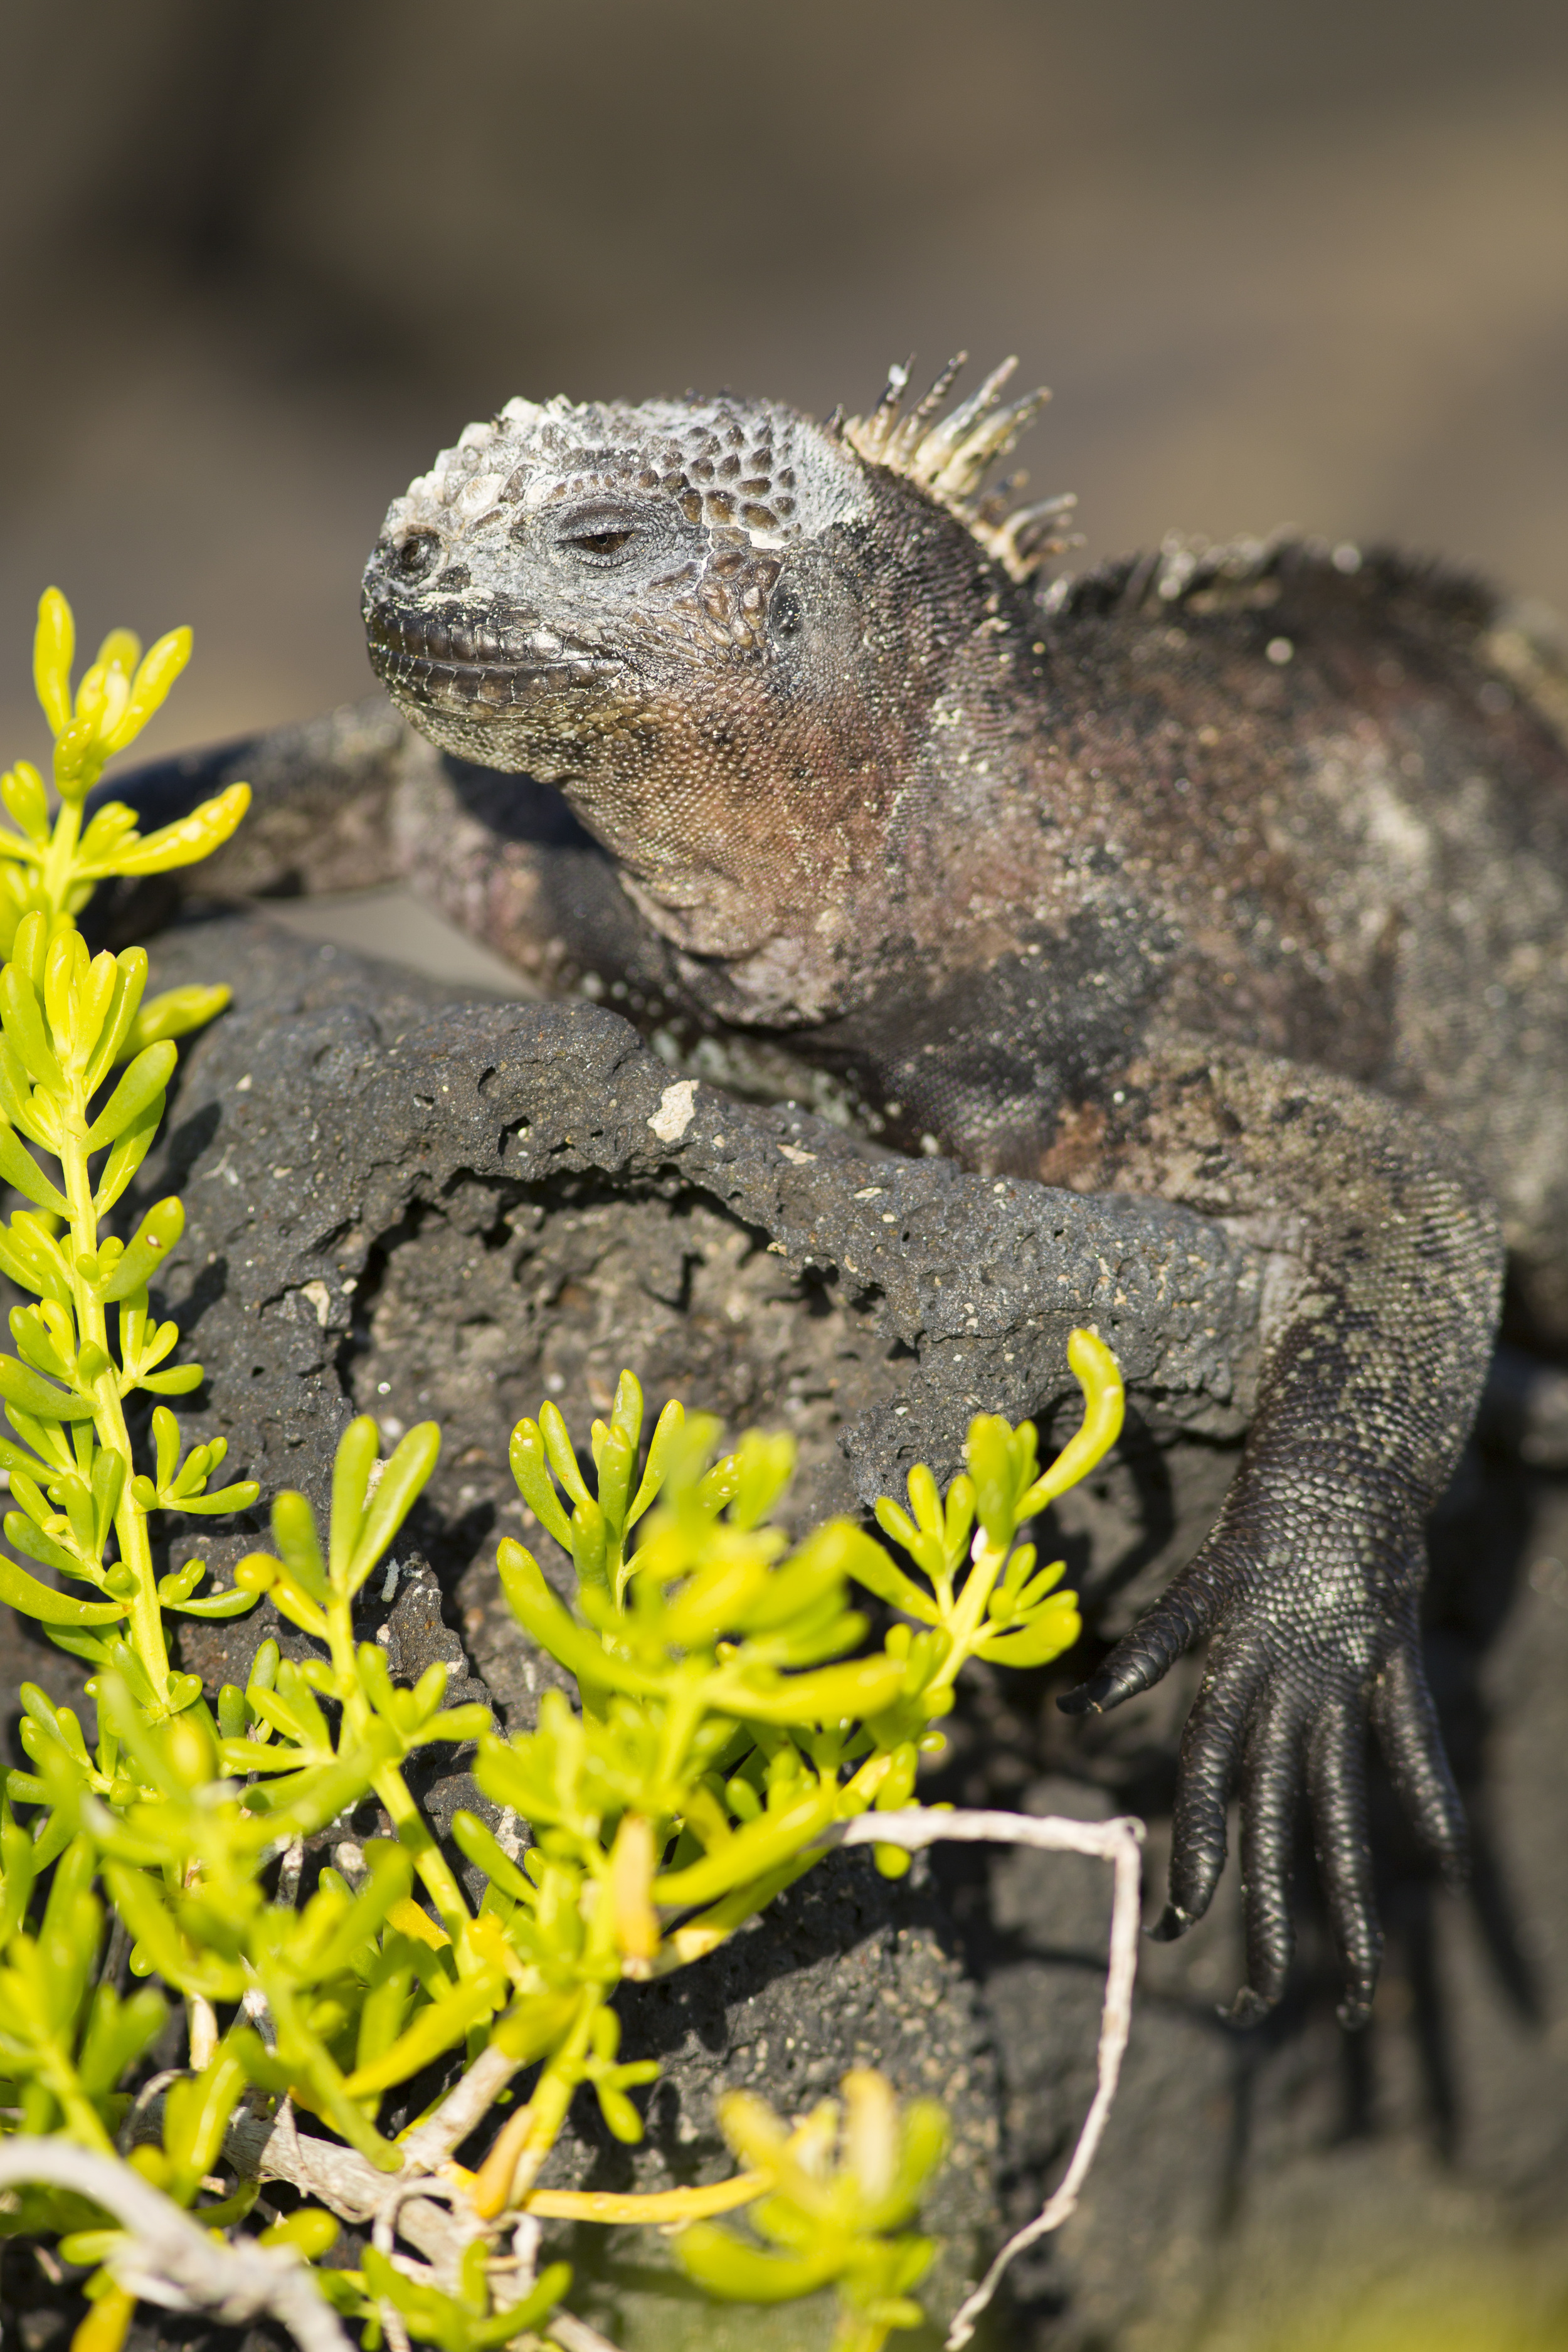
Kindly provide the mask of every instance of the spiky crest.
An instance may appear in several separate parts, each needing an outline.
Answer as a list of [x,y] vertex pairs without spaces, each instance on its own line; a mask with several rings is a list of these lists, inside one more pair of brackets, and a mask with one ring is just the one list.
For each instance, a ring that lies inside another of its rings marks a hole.
[[962,521],[990,556],[1021,583],[1031,578],[1047,558],[1073,543],[1057,536],[1055,527],[1078,503],[1073,494],[1062,494],[1030,505],[1010,509],[1009,498],[1028,478],[1020,472],[985,494],[982,486],[992,465],[1012,448],[1051,395],[1042,387],[1008,404],[1000,404],[1000,394],[1018,364],[1009,357],[940,424],[932,423],[969,355],[956,354],[907,415],[901,412],[913,362],[892,365],[884,394],[868,417],[851,417],[839,427],[843,439],[863,458],[909,479]]

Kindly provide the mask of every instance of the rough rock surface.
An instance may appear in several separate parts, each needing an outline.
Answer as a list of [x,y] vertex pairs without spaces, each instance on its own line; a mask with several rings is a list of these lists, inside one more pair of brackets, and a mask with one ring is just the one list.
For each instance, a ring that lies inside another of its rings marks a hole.
[[[893,1484],[919,1453],[945,1471],[977,1406],[1048,1412],[1068,1395],[1064,1338],[1074,1321],[1097,1323],[1128,1368],[1134,1412],[1118,1457],[1061,1512],[1058,1534],[1101,1641],[1115,1633],[1213,1515],[1248,1406],[1267,1262],[1217,1228],[1159,1204],[1084,1199],[891,1159],[793,1109],[749,1106],[674,1078],[614,1015],[590,1005],[486,1004],[234,916],[176,929],[156,945],[155,981],[236,976],[237,1007],[188,1052],[144,1199],[178,1184],[191,1218],[166,1293],[208,1371],[192,1433],[227,1434],[234,1470],[323,1496],[334,1438],[350,1411],[374,1410],[388,1432],[433,1414],[447,1432],[441,1467],[400,1551],[397,1585],[367,1592],[365,1622],[407,1675],[440,1654],[522,1724],[552,1675],[500,1607],[492,1562],[498,1535],[527,1527],[504,1462],[511,1422],[553,1394],[579,1437],[627,1363],[649,1391],[795,1432],[800,1521]],[[1333,2025],[1334,1973],[1325,1931],[1308,1916],[1299,1991],[1261,2032],[1237,2036],[1215,2018],[1240,1974],[1234,1875],[1212,1917],[1178,1947],[1149,1948],[1122,2100],[1081,2211],[1025,2273],[1005,2341],[1080,2352],[1231,2352],[1303,2339],[1328,2344],[1345,2313],[1430,2290],[1451,2315],[1462,2284],[1560,2341],[1568,2162],[1568,1496],[1540,1475],[1478,1453],[1437,1529],[1432,1666],[1481,1851],[1474,1900],[1435,1893],[1387,1805],[1380,1834],[1390,1959],[1370,2032],[1348,2042]],[[1060,2162],[1089,2096],[1108,1895],[1103,1869],[1071,1858],[938,1856],[931,1872],[888,1887],[858,1855],[830,1864],[714,1961],[627,2001],[626,2048],[666,2060],[643,2150],[602,2142],[584,2114],[557,2168],[605,2187],[710,2177],[724,2166],[710,2120],[713,2090],[741,2081],[798,2110],[858,2055],[951,2102],[959,2145],[934,2218],[951,2242],[931,2304],[947,2310],[1002,2212],[1023,2219]],[[1149,1818],[1153,1876],[1190,1673],[1102,1723],[1068,1727],[1050,1703],[1063,1675],[976,1677],[933,1797]],[[571,2250],[596,2275],[580,2305],[623,2345],[806,2345],[822,2315],[697,2309],[653,2291],[660,2242],[641,2233]],[[240,1678],[266,1618],[189,1632],[184,1655],[214,1683]],[[25,1635],[11,1666],[67,1695],[73,1666]],[[438,1821],[474,1796],[459,1755],[437,1769],[426,1795]],[[243,1526],[205,1545],[217,1567],[256,1540]]]
[[[919,1449],[951,1469],[969,1414],[998,1401],[1016,1412],[1067,1397],[1065,1335],[1080,1319],[1100,1323],[1162,1423],[1234,1431],[1251,1367],[1261,1274],[1255,1259],[1192,1217],[1154,1203],[1092,1202],[873,1154],[815,1118],[737,1103],[671,1076],[616,1016],[590,1005],[456,1006],[339,953],[311,956],[258,920],[176,930],[160,946],[157,976],[243,970],[241,1003],[186,1058],[178,1098],[140,1194],[179,1187],[190,1216],[165,1293],[214,1374],[194,1433],[220,1430],[267,1491],[298,1483],[322,1503],[331,1444],[348,1410],[373,1410],[390,1435],[429,1415],[448,1433],[441,1469],[415,1522],[416,1573],[389,1601],[370,1591],[363,1619],[409,1675],[442,1652],[431,1571],[450,1596],[474,1664],[510,1723],[527,1722],[553,1666],[524,1643],[499,1597],[493,1543],[510,1525],[535,1534],[506,1472],[506,1437],[518,1414],[554,1393],[580,1436],[628,1362],[650,1392],[795,1430],[803,1463],[792,1504],[802,1523],[896,1481]],[[986,2031],[940,1902],[882,1885],[865,1857],[844,1858],[700,1975],[644,1992],[626,2005],[626,2045],[667,2059],[648,2143],[635,2156],[567,2136],[551,2176],[650,2186],[727,2168],[710,2112],[721,2082],[752,2080],[793,2113],[868,2053],[910,2092],[937,2090],[952,2110],[957,2146],[939,2223],[952,2242],[934,2298],[948,2305],[997,2225],[994,2074]],[[186,1633],[183,1654],[211,1684],[240,1678],[264,1630],[307,1647],[268,1612]],[[216,1568],[255,1541],[244,1527],[175,1539],[174,1559],[201,1549]],[[438,1822],[475,1795],[460,1760],[425,1791]],[[616,2310],[635,2293],[650,2242],[640,2235],[626,2278],[611,2248]],[[642,2312],[635,2340],[659,2341],[657,2299]],[[797,2340],[797,2314],[779,2316],[780,2343]]]

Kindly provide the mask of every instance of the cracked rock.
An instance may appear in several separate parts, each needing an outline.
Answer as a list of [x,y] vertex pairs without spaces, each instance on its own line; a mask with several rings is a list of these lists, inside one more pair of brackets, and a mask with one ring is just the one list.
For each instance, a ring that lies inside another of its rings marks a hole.
[[[1072,1326],[1091,1321],[1118,1349],[1151,1447],[1184,1433],[1209,1451],[1242,1426],[1255,1371],[1262,1270],[1256,1255],[1181,1210],[969,1178],[942,1162],[901,1162],[793,1108],[743,1104],[668,1071],[618,1017],[592,1004],[476,1004],[338,950],[309,950],[254,916],[183,924],[156,943],[155,984],[229,971],[244,975],[235,1009],[186,1050],[163,1135],[138,1185],[142,1202],[178,1188],[189,1220],[162,1287],[210,1376],[187,1420],[193,1438],[225,1433],[234,1473],[304,1489],[324,1518],[334,1442],[352,1412],[374,1412],[389,1441],[426,1416],[444,1428],[443,1460],[389,1572],[362,1594],[360,1623],[405,1677],[442,1657],[456,1697],[488,1694],[507,1724],[527,1725],[558,1669],[526,1643],[500,1600],[493,1548],[509,1529],[539,1544],[550,1573],[565,1575],[511,1486],[505,1450],[514,1420],[553,1395],[581,1441],[625,1364],[639,1371],[652,1412],[672,1393],[726,1420],[790,1428],[801,1462],[789,1506],[798,1527],[897,1485],[916,1457],[949,1475],[974,1410],[1077,1413],[1064,1350]],[[793,2115],[831,2089],[852,2063],[882,2064],[905,2095],[938,2095],[952,2112],[956,2149],[929,2217],[945,2242],[931,2307],[950,2310],[994,2242],[1000,2217],[998,2078],[989,2021],[936,1878],[924,1865],[893,1886],[861,1854],[837,1856],[702,1967],[625,1995],[625,2052],[664,2060],[642,2147],[621,2149],[580,2097],[550,2177],[639,2189],[721,2176],[730,2165],[712,2119],[715,2091],[745,2083]],[[574,2252],[618,2343],[686,2342],[690,2305],[656,2290],[647,2233],[584,2233]],[[212,1685],[240,1680],[265,1633],[298,1654],[310,1644],[264,1604],[246,1619],[185,1628],[182,1657]],[[807,2344],[832,2331],[828,2315],[703,2312],[704,2343]],[[219,1578],[265,1535],[260,1517],[175,1537],[171,1559],[205,1555]],[[439,1831],[478,1795],[460,1755],[435,1766],[423,1793]],[[1084,1542],[1115,1524],[1117,1470],[1082,1504]]]
[[[565,1589],[565,1567],[523,1510],[506,1468],[510,1427],[552,1396],[580,1444],[629,1364],[648,1393],[795,1433],[800,1467],[788,1508],[797,1528],[891,1486],[921,1456],[945,1476],[976,1409],[1075,1425],[1067,1331],[1090,1322],[1114,1345],[1129,1379],[1129,1430],[1114,1456],[1053,1514],[1050,1534],[1100,1639],[1115,1635],[1212,1521],[1250,1407],[1270,1262],[1239,1237],[1162,1203],[1080,1197],[899,1160],[795,1108],[743,1103],[671,1072],[602,1007],[485,1003],[232,914],[178,927],[154,944],[154,985],[236,975],[236,1007],[188,1049],[142,1201],[178,1186],[190,1219],[163,1286],[209,1378],[180,1416],[193,1437],[228,1436],[228,1475],[305,1489],[324,1517],[333,1444],[351,1412],[374,1412],[389,1441],[426,1416],[444,1427],[441,1465],[358,1620],[405,1676],[442,1657],[456,1697],[488,1695],[506,1725],[527,1726],[557,1669],[524,1641],[501,1603],[492,1560],[500,1535],[521,1534]],[[1568,1884],[1561,1761],[1568,1658],[1568,1519],[1551,1482],[1495,1453],[1476,1454],[1436,1528],[1431,1673],[1478,1835],[1477,1895],[1468,1906],[1440,1895],[1375,1788],[1388,1962],[1373,2026],[1352,2048],[1332,2022],[1337,1974],[1308,1858],[1298,1873],[1303,1958],[1284,2010],[1251,2036],[1217,2021],[1241,1970],[1234,1870],[1206,1920],[1178,1946],[1146,1947],[1123,2093],[1079,2213],[1029,2260],[996,2341],[1057,2352],[1240,2352],[1321,2306],[1321,2341],[1395,2277],[1480,2276],[1561,2317],[1568,2214]],[[1025,2220],[1058,2176],[1089,2096],[1109,1887],[1089,1861],[941,1852],[890,1885],[862,1853],[837,1855],[700,1968],[626,1992],[624,2053],[664,2060],[641,2148],[612,2143],[580,2096],[551,2178],[642,2189],[723,2173],[713,2095],[742,2083],[796,2114],[859,2057],[952,2109],[957,2149],[928,2216],[947,2244],[927,2305],[945,2315],[1004,2224]],[[1152,1884],[1162,1871],[1174,1746],[1201,1660],[1109,1718],[1068,1727],[1051,1704],[1069,1662],[1034,1676],[973,1674],[931,1797],[1150,1820]],[[826,2344],[829,2314],[707,2305],[669,2294],[661,2239],[582,2231],[576,2303],[625,2352],[701,2342],[706,2352]],[[186,1627],[183,1655],[211,1685],[240,1679],[263,1633],[308,1647],[264,1605],[247,1619]],[[266,1534],[262,1516],[176,1536],[171,1560],[205,1555],[220,1577]],[[461,1753],[435,1756],[424,1795],[439,1829],[477,1795]],[[80,1676],[18,1626],[16,1665],[65,1698]],[[1547,1422],[1535,1374],[1523,1408],[1500,1390],[1490,1433]]]

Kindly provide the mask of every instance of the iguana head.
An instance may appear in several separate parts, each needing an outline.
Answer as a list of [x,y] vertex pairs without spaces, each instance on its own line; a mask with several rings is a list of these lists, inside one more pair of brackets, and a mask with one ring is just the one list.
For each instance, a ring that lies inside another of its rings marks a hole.
[[780,404],[724,398],[631,405],[510,401],[492,422],[472,425],[392,507],[364,575],[363,609],[374,666],[409,719],[440,746],[479,763],[555,782],[620,862],[629,888],[666,935],[699,956],[744,957],[846,895],[846,877],[879,849],[953,650],[1042,561],[1061,500],[1011,515],[979,485],[1046,396],[1001,405],[1005,368],[942,424],[934,423],[955,368],[908,415],[902,415],[903,369],[870,418],[817,424]]

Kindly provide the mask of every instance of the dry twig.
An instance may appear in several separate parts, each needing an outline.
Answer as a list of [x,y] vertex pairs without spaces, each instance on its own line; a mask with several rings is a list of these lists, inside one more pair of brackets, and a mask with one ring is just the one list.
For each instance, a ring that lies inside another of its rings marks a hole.
[[[993,1811],[912,1810],[864,1815],[837,1825],[828,1837],[840,1845],[884,1843],[916,1851],[939,1843],[991,1843],[1085,1854],[1112,1864],[1113,1888],[1108,1968],[1097,2059],[1097,2088],[1065,2175],[1039,2214],[1003,2246],[980,2284],[953,2315],[946,2352],[961,2352],[1009,2265],[1028,2245],[1062,2224],[1073,2211],[1106,2126],[1131,2027],[1140,1923],[1142,1823],[1129,1817],[1097,1822]],[[493,2049],[487,2051],[407,2145],[408,2164],[390,2179],[348,2147],[299,2132],[288,2102],[272,2119],[238,2112],[225,2135],[225,2158],[244,2179],[285,2180],[353,2223],[396,2213],[396,2233],[426,2257],[439,2277],[453,2276],[472,2231],[439,2168],[483,2114],[516,2067]],[[162,2102],[153,2099],[137,2124],[137,2136],[156,2134]],[[571,2316],[559,2314],[549,2325],[554,2331]]]
[[1092,1823],[1058,1817],[1036,1818],[1001,1811],[913,1811],[858,1816],[836,1833],[841,1844],[889,1843],[912,1852],[937,1843],[994,1843],[1090,1855],[1113,1864],[1113,1888],[1108,1968],[1097,2059],[1097,2088],[1064,2178],[1037,2216],[1010,2239],[994,2260],[984,2279],[955,2313],[946,2341],[946,2352],[961,2352],[1009,2265],[1026,2248],[1071,2215],[1108,2121],[1130,2032],[1141,1914],[1142,1824],[1130,1816]]
[[240,2326],[270,2315],[289,2330],[302,2352],[352,2352],[348,2338],[297,2256],[283,2250],[267,2250],[246,2237],[220,2242],[125,2163],[61,2138],[19,2136],[0,2141],[0,2189],[42,2184],[68,2189],[110,2213],[127,2233],[125,2246],[108,2256],[107,2268],[125,2293],[177,2313],[202,2312],[226,2326]]

